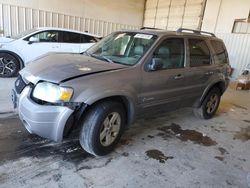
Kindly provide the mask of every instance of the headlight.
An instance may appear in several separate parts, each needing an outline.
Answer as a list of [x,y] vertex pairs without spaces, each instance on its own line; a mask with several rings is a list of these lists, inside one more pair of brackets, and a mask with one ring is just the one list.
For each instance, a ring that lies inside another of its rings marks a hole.
[[61,87],[55,84],[46,82],[42,82],[37,84],[33,92],[33,97],[34,97],[41,100],[53,103],[62,102],[69,102],[73,94],[73,88]]

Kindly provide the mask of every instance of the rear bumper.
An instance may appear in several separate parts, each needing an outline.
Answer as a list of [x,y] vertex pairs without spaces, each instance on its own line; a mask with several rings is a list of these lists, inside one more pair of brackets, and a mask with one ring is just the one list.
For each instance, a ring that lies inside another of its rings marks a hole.
[[34,102],[29,98],[31,90],[30,86],[27,86],[18,97],[18,113],[21,120],[26,129],[31,133],[33,133],[45,138],[47,138],[56,141],[62,141],[64,128],[69,118],[74,111],[71,109],[67,107],[61,106],[41,105]]

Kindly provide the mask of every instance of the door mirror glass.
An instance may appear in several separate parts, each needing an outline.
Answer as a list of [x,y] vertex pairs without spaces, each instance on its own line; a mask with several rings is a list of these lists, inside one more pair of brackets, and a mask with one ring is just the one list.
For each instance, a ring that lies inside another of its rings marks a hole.
[[161,58],[152,58],[151,62],[148,64],[148,70],[150,71],[154,71],[162,69],[163,65],[163,62]]
[[35,42],[39,42],[39,38],[34,37],[30,37],[29,40],[29,44],[31,44]]

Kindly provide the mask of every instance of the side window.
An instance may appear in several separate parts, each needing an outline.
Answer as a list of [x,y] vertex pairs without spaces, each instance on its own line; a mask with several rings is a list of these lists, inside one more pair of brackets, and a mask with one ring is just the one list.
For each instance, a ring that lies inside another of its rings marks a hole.
[[82,34],[81,35],[81,43],[96,43],[97,41],[97,39],[91,36],[86,35]]
[[33,37],[39,39],[39,42],[59,42],[59,32],[57,31],[45,31],[38,33],[30,37]]
[[62,41],[65,43],[81,43],[81,40],[80,36],[82,36],[78,33],[68,32],[63,32],[63,36],[61,37],[63,37]]
[[190,61],[190,66],[193,67],[205,66],[210,64],[211,63],[210,52],[208,47],[205,41],[204,40],[196,39],[188,39],[189,43]]
[[215,52],[214,57],[215,63],[220,64],[226,64],[227,62],[227,53],[225,47],[223,43],[219,41],[212,40],[210,41],[213,48]]
[[172,39],[167,39],[161,43],[157,49],[154,53],[154,57],[157,58],[161,58],[163,62],[163,69],[168,69],[183,68],[184,66],[184,56],[185,52],[184,47],[184,40],[180,38],[170,38]]

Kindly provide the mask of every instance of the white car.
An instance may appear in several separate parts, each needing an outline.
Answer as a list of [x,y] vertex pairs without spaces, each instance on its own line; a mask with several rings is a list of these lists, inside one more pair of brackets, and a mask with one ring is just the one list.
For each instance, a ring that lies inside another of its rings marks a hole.
[[57,28],[52,28],[44,27],[42,28],[35,28],[24,32],[12,37],[0,37],[0,77],[9,77],[16,76],[19,70],[23,68],[27,63],[49,52],[81,53],[85,51],[100,39],[100,37],[96,35],[90,34],[86,32],[80,32],[76,31]]

